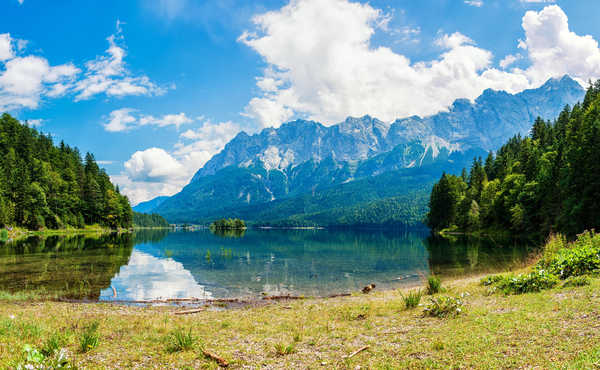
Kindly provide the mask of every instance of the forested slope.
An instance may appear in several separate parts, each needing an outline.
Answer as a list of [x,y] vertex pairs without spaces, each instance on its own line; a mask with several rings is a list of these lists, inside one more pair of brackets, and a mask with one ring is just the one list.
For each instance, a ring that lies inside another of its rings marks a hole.
[[530,137],[524,138],[517,136],[508,141],[495,155],[490,154],[484,164],[480,158],[474,162],[469,175],[455,176],[444,174],[431,192],[428,224],[436,230],[452,227],[467,231],[475,231],[487,229],[507,230],[513,233],[545,236],[552,232],[561,232],[571,236],[589,229],[600,229],[600,80],[590,86],[582,103],[566,107],[554,122],[538,119],[533,126]]
[[53,143],[52,138],[22,124],[8,114],[0,116],[0,225],[15,225],[32,229],[74,227],[82,227],[88,224],[98,224],[113,228],[132,226],[132,211],[127,197],[120,194],[119,189],[113,185],[105,171],[99,168],[92,154],[87,153],[83,161],[77,148],[73,148],[61,142],[57,147]]

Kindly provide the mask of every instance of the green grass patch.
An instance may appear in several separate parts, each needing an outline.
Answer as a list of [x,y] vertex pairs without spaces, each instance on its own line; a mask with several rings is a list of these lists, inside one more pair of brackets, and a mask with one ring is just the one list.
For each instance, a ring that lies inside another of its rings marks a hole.
[[177,352],[181,352],[191,350],[194,346],[197,340],[197,339],[192,332],[192,328],[189,328],[187,331],[182,328],[177,328],[170,333],[167,338],[168,345],[167,346],[167,351],[172,353]]
[[99,321],[94,321],[86,326],[83,331],[80,338],[80,352],[84,353],[88,352],[94,349],[98,346],[100,337],[98,333]]
[[407,309],[411,309],[417,307],[419,304],[423,295],[422,291],[419,288],[418,290],[410,291],[406,294],[401,294],[403,304],[406,310]]
[[441,279],[438,277],[434,275],[430,275],[427,280],[426,291],[428,295],[433,295],[442,292],[442,286]]
[[453,317],[457,316],[463,312],[463,302],[460,298],[447,296],[439,296],[437,297],[432,297],[426,305],[424,309],[423,314],[425,316],[441,318]]

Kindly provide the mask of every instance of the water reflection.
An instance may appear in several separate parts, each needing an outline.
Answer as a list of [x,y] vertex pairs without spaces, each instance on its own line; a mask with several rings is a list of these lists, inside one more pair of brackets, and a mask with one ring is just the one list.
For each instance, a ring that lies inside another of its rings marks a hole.
[[0,291],[40,291],[49,297],[102,300],[133,300],[188,297],[209,298],[291,294],[317,296],[357,291],[369,283],[375,283],[381,289],[390,289],[402,286],[419,284],[430,271],[443,276],[456,276],[502,270],[523,263],[531,250],[518,243],[502,243],[477,239],[448,240],[432,238],[422,232],[336,230],[251,230],[233,235],[212,233],[208,230],[192,232],[170,232],[166,230],[146,230],[133,234],[113,235],[94,238],[81,236],[32,239],[0,247]]

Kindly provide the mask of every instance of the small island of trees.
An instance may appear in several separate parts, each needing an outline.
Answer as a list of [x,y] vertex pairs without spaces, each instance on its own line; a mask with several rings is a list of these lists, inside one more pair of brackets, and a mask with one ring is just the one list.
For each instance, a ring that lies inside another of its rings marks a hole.
[[236,219],[226,219],[222,218],[211,223],[210,228],[216,230],[241,230],[246,228],[246,224],[243,220],[235,218]]

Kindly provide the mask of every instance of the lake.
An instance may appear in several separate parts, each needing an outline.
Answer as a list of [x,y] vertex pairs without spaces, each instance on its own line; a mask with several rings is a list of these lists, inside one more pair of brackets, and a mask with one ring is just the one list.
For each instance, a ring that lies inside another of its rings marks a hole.
[[142,230],[131,234],[113,234],[94,238],[82,235],[66,237],[33,238],[0,246],[0,291],[16,292],[35,292],[47,298],[110,301],[143,300],[165,298],[223,298],[260,297],[264,295],[285,295],[324,296],[358,291],[367,284],[374,283],[379,290],[419,285],[428,274],[434,273],[444,278],[500,271],[525,264],[533,249],[520,243],[475,239],[434,239],[426,232],[403,232],[391,230],[252,230],[214,234],[210,230],[193,231]]

